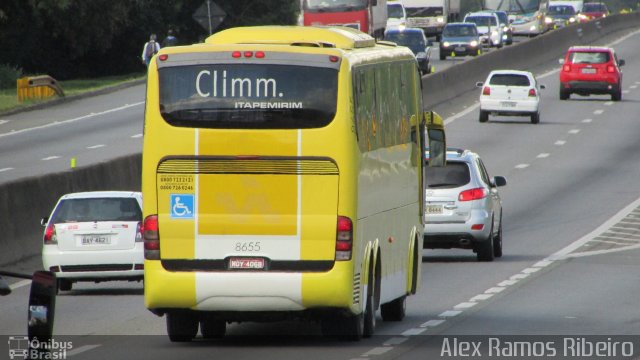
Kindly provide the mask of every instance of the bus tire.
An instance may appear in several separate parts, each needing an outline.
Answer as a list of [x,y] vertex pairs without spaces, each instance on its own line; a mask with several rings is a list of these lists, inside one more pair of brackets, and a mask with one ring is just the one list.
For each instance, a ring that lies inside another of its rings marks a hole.
[[419,273],[418,275],[419,264],[422,260],[419,255],[422,247],[419,240],[416,238],[413,254],[413,259],[412,276],[411,283],[410,294],[416,294],[417,292]]
[[179,311],[175,312],[170,312],[166,314],[167,332],[171,342],[189,342],[197,335],[199,322],[195,314],[188,312],[182,312]]
[[212,339],[223,338],[226,332],[226,321],[214,318],[208,315],[204,315],[200,320],[200,330],[204,339]]
[[[376,271],[379,265],[373,266],[373,257],[370,261],[369,279],[369,283],[367,287],[366,302],[363,318],[363,337],[368,338],[372,336],[375,332],[376,320],[376,288],[378,284],[378,280]],[[377,261],[380,261],[379,257]]]
[[383,321],[402,321],[406,314],[406,296],[402,296],[386,304],[381,305],[381,314]]

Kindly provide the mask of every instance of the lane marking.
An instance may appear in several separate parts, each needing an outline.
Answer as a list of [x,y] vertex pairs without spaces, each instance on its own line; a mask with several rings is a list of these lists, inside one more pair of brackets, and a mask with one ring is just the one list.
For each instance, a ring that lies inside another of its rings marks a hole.
[[142,134],[134,134],[136,135],[132,135],[131,138],[140,138],[144,135]]
[[425,328],[429,328],[438,326],[445,322],[445,320],[441,319],[437,319],[439,320],[430,320],[420,325],[420,327]]
[[519,281],[517,280],[505,280],[499,283],[498,282],[498,286],[503,287],[507,287],[515,284]]
[[102,345],[84,345],[77,348],[75,348],[67,352],[66,353],[67,356],[74,356],[84,352],[89,351],[101,346]]
[[558,146],[562,146],[566,144],[566,141],[562,140],[559,140],[555,142],[554,145]]
[[482,301],[487,300],[492,297],[493,297],[493,294],[480,294],[471,298],[470,301]]
[[505,290],[507,288],[503,287],[492,287],[492,288],[485,290],[485,294],[497,294]]
[[522,280],[528,277],[531,274],[525,273],[521,273],[513,275],[508,279],[513,280]]
[[531,274],[539,271],[542,268],[537,267],[533,267],[531,268],[527,268],[523,270],[522,269],[522,273],[527,274]]
[[590,123],[594,120],[590,119],[584,119],[580,122],[585,123]]
[[596,115],[600,115],[605,111],[601,109],[597,109],[599,110],[595,110],[593,113]]
[[15,290],[21,287],[23,287],[31,284],[32,281],[27,279],[23,280],[22,280],[10,285],[11,290]]
[[390,339],[389,339],[382,344],[385,346],[399,345],[407,341],[409,339],[406,337],[395,337]]
[[66,120],[58,121],[51,123],[43,125],[25,129],[12,131],[9,133],[0,134],[0,138],[8,136],[26,133],[31,131],[44,129],[56,126],[68,124],[86,119],[103,115],[119,111],[128,109],[132,107],[141,105],[145,103],[144,101],[132,104],[129,104],[119,107],[107,110],[102,112],[94,113]]
[[546,158],[550,156],[550,154],[548,153],[541,153],[537,155],[537,158]]
[[55,156],[51,156],[44,158],[40,159],[43,161],[47,161],[57,159],[61,158],[59,157],[61,156],[57,156],[53,155]]
[[0,125],[10,122],[7,120],[0,120]]
[[458,310],[463,309],[468,309],[473,307],[478,304],[475,302],[464,302],[454,306],[454,309]]
[[9,167],[5,168],[0,169],[0,172],[3,172],[12,170],[15,168]]
[[570,134],[577,134],[582,130],[578,129],[573,129],[567,132]]
[[524,169],[530,166],[528,165],[530,164],[519,164],[514,167],[517,169]]
[[437,315],[440,317],[454,317],[462,313],[462,311],[456,310],[449,310]]
[[542,260],[533,265],[533,267],[545,267],[550,265],[554,262],[547,260]]
[[607,106],[611,106],[613,103],[613,101],[607,101],[602,105]]
[[88,146],[87,149],[96,149],[101,148],[107,146],[103,144],[97,144],[99,145]]
[[365,357],[370,356],[372,356],[381,355],[387,352],[392,349],[394,348],[390,347],[376,347],[361,355]]
[[[637,87],[637,85],[632,85],[631,84],[630,89],[636,89]],[[1,121],[0,119],[0,123],[1,125]]]
[[401,335],[404,336],[414,336],[419,335],[423,333],[429,329],[427,328],[413,328],[403,332]]

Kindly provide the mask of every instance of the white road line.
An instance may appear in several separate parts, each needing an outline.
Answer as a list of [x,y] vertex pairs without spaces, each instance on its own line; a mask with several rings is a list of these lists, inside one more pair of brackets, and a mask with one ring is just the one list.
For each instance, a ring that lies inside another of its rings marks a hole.
[[555,142],[554,145],[558,146],[562,146],[566,144],[566,141],[562,140],[559,140]]
[[15,290],[21,287],[23,287],[31,284],[32,281],[30,280],[25,279],[10,285],[11,290]]
[[[578,249],[582,246],[607,230],[625,217],[633,210],[640,206],[640,197],[630,204],[590,233],[577,240],[548,257],[549,260],[557,260],[577,256],[577,254],[573,254],[569,256],[570,253]],[[618,249],[611,249],[618,251],[631,249],[633,247],[625,247]],[[599,252],[589,252],[589,254],[595,254]]]
[[50,156],[48,157],[40,159],[43,161],[47,161],[57,159],[61,157],[59,156]]
[[480,294],[471,298],[470,301],[475,301],[475,302],[479,301],[483,301],[488,299],[494,296],[492,295],[494,294]]
[[420,327],[426,328],[435,327],[440,325],[446,321],[442,319],[437,319],[439,320],[430,320],[420,325]]
[[96,149],[101,148],[107,146],[103,144],[96,144],[98,145],[88,146],[87,149]]
[[637,87],[637,85],[632,85],[631,84],[630,89],[636,89]]
[[519,281],[517,280],[505,280],[499,283],[498,282],[498,286],[503,287],[507,287],[515,284]]
[[496,294],[501,292],[505,290],[507,288],[503,287],[493,287],[484,291],[485,294]]
[[530,166],[528,165],[530,164],[519,164],[514,167],[517,169],[524,169]]
[[10,122],[7,120],[0,120],[0,125]]
[[454,317],[462,313],[462,311],[456,310],[449,310],[437,315],[440,317]]
[[478,304],[475,302],[464,302],[454,306],[454,309],[459,310],[468,309]]
[[613,101],[608,101],[603,104],[605,106],[611,106],[613,103]]
[[381,355],[387,352],[393,348],[391,347],[376,347],[361,355],[365,357],[370,356]]
[[144,135],[142,134],[134,134],[136,135],[132,135],[131,138],[140,138]]
[[475,104],[466,109],[461,112],[454,115],[448,118],[444,121],[445,126],[458,119],[478,109],[479,107],[479,103],[475,103]]
[[84,352],[89,351],[101,346],[102,345],[84,345],[77,348],[75,348],[67,352],[66,353],[67,356],[72,356],[77,355]]
[[629,92],[629,90],[622,90],[623,95],[624,94],[628,94]]
[[593,113],[596,115],[600,115],[605,111],[601,109],[597,109],[599,110],[595,110]]
[[401,335],[404,336],[414,336],[419,335],[423,333],[429,329],[427,328],[415,328],[404,331]]
[[513,280],[518,280],[516,281],[522,280],[528,277],[531,274],[524,273],[521,273],[513,275],[508,279]]
[[584,119],[580,122],[585,123],[590,123],[594,120],[592,119]]
[[550,156],[550,154],[548,153],[541,153],[537,155],[537,158],[546,158]]
[[58,121],[40,126],[19,130],[13,131],[9,133],[0,134],[0,138],[13,135],[20,134],[36,130],[38,130],[60,125],[67,124],[90,118],[123,110],[136,106],[144,104],[146,102],[141,102],[136,103],[132,104],[129,104],[97,113],[93,113],[75,118],[70,119],[66,120]]
[[573,129],[567,132],[570,134],[577,134],[582,130],[578,129]]
[[545,267],[550,265],[554,262],[552,261],[546,260],[542,260],[533,265],[533,267]]
[[542,268],[536,267],[530,267],[532,268],[527,268],[521,271],[523,272],[521,273],[530,274],[540,271],[539,270]]
[[4,168],[0,169],[0,172],[4,172],[9,171],[15,169],[11,167],[6,167],[8,168]]
[[389,339],[383,343],[384,346],[388,346],[399,345],[407,341],[409,339],[406,337],[395,337],[390,339]]

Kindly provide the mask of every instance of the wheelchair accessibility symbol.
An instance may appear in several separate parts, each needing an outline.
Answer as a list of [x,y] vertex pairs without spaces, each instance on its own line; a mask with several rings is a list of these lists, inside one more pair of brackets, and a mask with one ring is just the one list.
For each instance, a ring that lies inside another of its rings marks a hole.
[[194,219],[194,194],[170,194],[171,214],[170,218],[177,219]]

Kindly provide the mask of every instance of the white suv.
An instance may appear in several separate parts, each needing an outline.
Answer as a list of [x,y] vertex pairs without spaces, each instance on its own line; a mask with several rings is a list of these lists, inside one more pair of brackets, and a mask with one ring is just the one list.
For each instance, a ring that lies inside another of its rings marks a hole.
[[488,46],[500,48],[504,45],[503,40],[503,28],[500,24],[499,16],[493,12],[473,12],[475,13],[470,13],[465,16],[463,21],[466,22],[475,23],[482,43]]
[[[423,249],[447,249],[454,248],[473,249],[479,261],[493,261],[495,257],[502,257],[502,203],[497,188],[508,183],[503,176],[490,177],[479,155],[468,150],[449,148],[447,152],[447,165],[443,167],[430,167],[426,169],[425,219]],[[429,157],[427,150],[425,159],[428,164]]]
[[546,87],[543,85],[539,85],[533,74],[527,71],[511,70],[493,70],[488,76],[484,82],[477,82],[476,86],[482,88],[480,96],[480,105],[479,122],[487,122],[490,114],[494,115],[515,116],[529,116],[531,123],[536,124],[540,122],[540,114],[539,110],[540,102],[540,90]]

